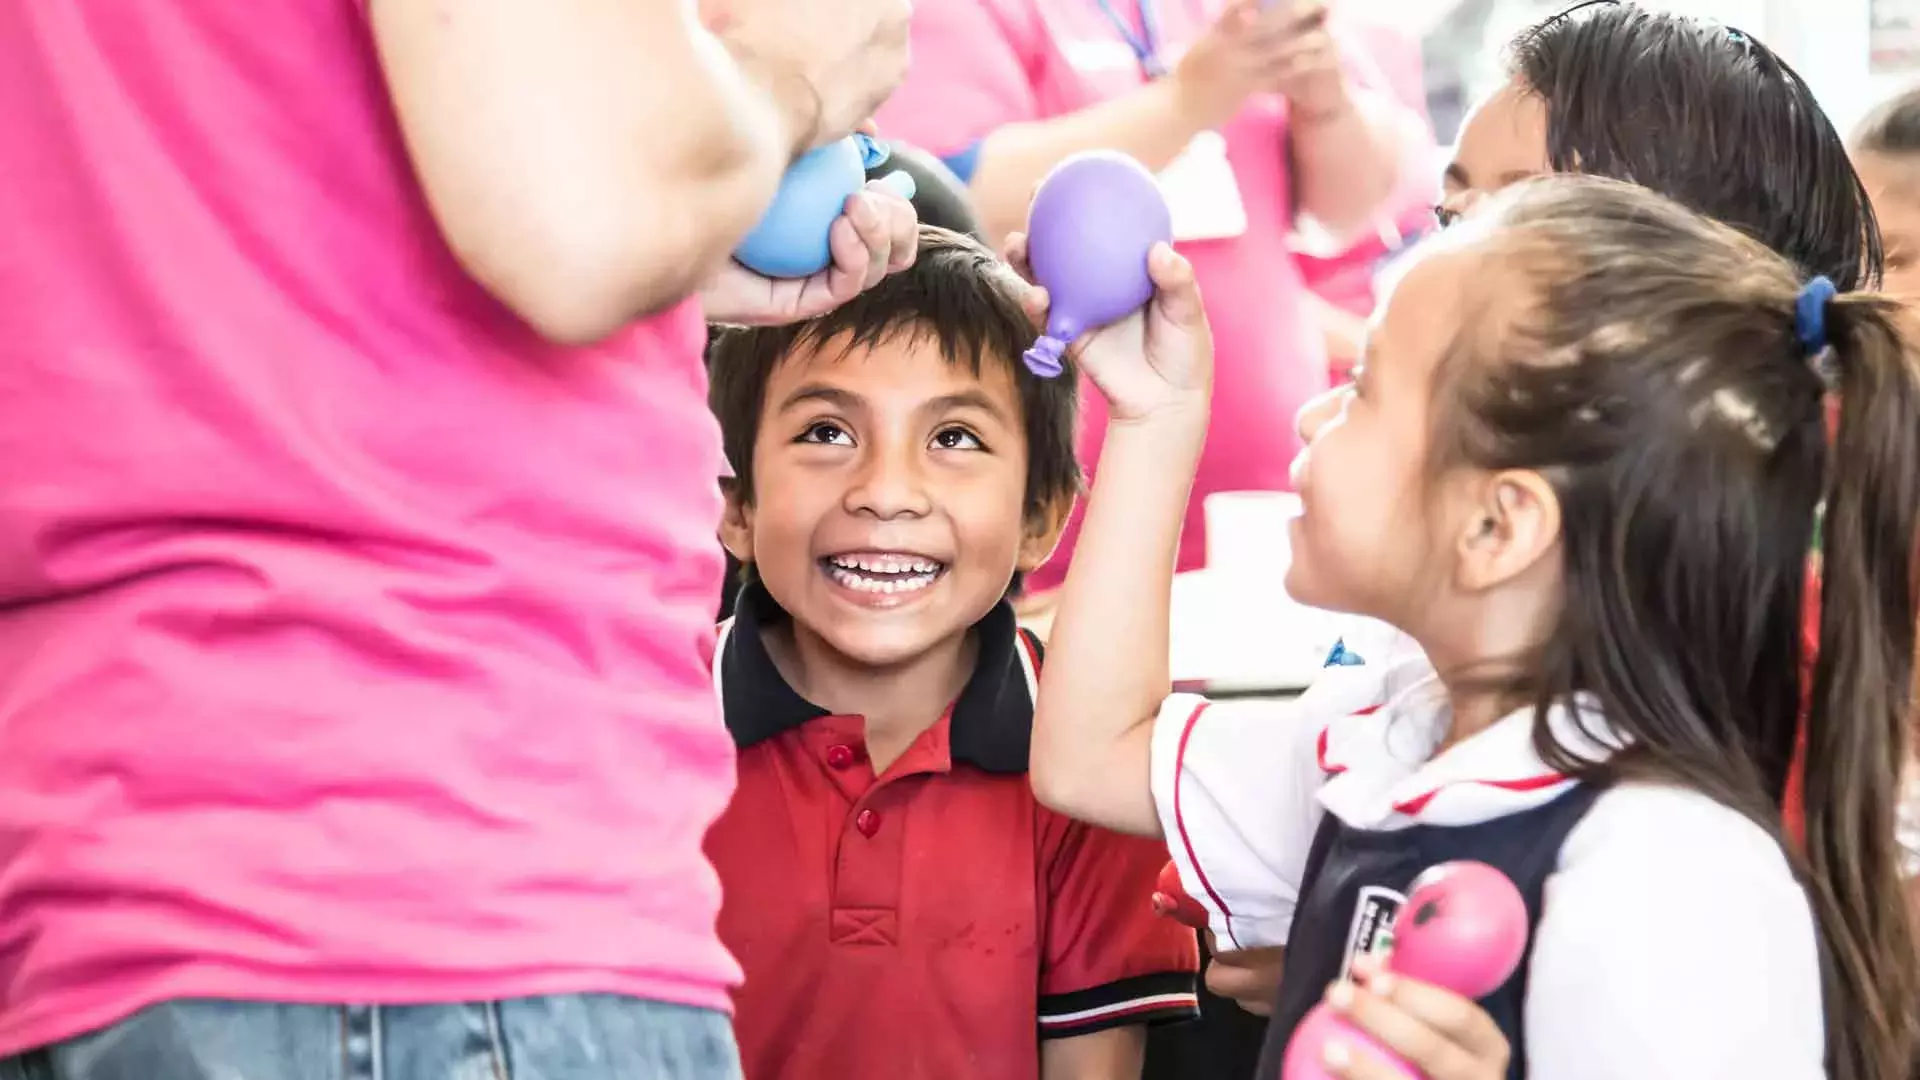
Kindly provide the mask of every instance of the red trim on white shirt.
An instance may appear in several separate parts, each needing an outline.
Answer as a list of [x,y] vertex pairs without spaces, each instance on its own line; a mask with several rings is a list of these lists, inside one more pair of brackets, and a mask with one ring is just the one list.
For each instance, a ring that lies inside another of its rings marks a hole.
[[[1330,725],[1321,729],[1316,742],[1316,756],[1318,765],[1321,771],[1329,776],[1335,776],[1345,772],[1348,767],[1330,762],[1328,755]],[[1350,714],[1349,719],[1357,718],[1370,715],[1380,710],[1384,704],[1377,704]]]
[[1182,811],[1182,782],[1186,776],[1185,755],[1196,723],[1211,703],[1203,700],[1193,710],[1183,728],[1176,753],[1174,772],[1173,808],[1176,827],[1182,844],[1204,890],[1226,920],[1226,927],[1229,939],[1237,950],[1239,945],[1232,930],[1232,913],[1212,884],[1201,865],[1190,837]]
[[1567,777],[1558,773],[1549,773],[1532,777],[1514,780],[1462,780],[1443,785],[1414,798],[1395,803],[1394,808],[1397,812],[1410,817],[1417,817],[1441,791],[1455,784],[1471,784],[1515,792],[1526,792],[1539,790],[1566,782]]

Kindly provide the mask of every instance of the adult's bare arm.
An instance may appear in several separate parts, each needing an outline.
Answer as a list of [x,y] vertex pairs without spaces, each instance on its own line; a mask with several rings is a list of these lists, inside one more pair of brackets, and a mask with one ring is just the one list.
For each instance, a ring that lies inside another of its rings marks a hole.
[[1115,149],[1131,155],[1156,172],[1173,160],[1200,131],[1227,123],[1287,47],[1283,24],[1262,18],[1260,0],[1232,0],[1169,74],[1129,93],[1062,116],[1005,125],[984,138],[970,188],[990,237],[999,244],[1007,233],[1023,227],[1033,188],[1054,166],[1071,154],[1091,149]]
[[568,343],[597,340],[637,317],[669,306],[691,292],[754,224],[793,155],[816,136],[818,99],[807,85],[784,85],[775,71],[756,71],[756,57],[732,53],[701,26],[691,4],[678,0],[370,0],[373,29],[401,126],[431,207],[453,251],[473,276],[542,334]]

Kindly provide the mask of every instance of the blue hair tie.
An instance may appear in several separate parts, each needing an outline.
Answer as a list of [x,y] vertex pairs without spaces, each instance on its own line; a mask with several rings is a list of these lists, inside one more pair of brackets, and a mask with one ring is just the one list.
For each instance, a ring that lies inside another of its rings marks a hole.
[[1808,282],[1797,296],[1795,312],[1795,328],[1798,339],[1809,355],[1817,354],[1825,350],[1829,344],[1826,322],[1827,307],[1837,294],[1837,288],[1826,276],[1817,276]]

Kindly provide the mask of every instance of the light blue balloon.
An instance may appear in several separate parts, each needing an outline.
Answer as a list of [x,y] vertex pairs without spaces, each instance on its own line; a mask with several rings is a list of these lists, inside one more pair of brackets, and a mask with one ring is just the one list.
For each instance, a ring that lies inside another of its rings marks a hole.
[[809,151],[788,168],[773,202],[760,221],[734,251],[735,259],[765,277],[803,278],[826,269],[830,263],[829,236],[833,223],[843,212],[846,199],[864,187],[866,170],[887,160],[888,148],[863,135],[857,134]]

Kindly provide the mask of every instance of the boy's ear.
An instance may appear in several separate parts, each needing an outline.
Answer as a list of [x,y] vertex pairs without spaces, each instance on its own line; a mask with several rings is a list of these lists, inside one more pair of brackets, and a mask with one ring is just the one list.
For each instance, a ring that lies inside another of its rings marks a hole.
[[743,565],[752,563],[753,543],[753,517],[752,508],[744,496],[742,486],[737,479],[725,478],[719,482],[725,501],[725,508],[718,534],[723,545],[734,558]]
[[1072,496],[1064,496],[1050,502],[1035,512],[1028,515],[1019,554],[1018,571],[1024,574],[1036,570],[1050,558],[1057,546],[1072,511],[1075,500]]

